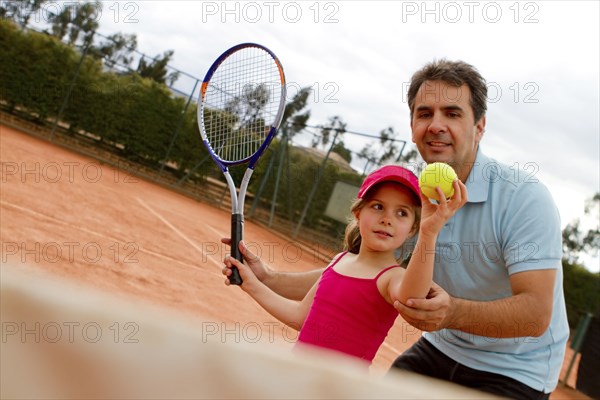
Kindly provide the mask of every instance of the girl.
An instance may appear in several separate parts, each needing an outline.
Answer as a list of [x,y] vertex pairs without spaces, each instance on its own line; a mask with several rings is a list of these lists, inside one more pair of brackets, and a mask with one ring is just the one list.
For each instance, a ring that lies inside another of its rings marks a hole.
[[[447,201],[439,186],[437,190],[442,200],[436,205],[421,194],[416,176],[408,170],[399,166],[384,166],[367,176],[358,193],[358,198],[351,208],[354,219],[347,227],[345,238],[345,251],[335,256],[318,281],[302,301],[289,300],[277,294],[260,282],[249,267],[230,257],[225,258],[226,270],[235,265],[239,270],[244,283],[240,287],[273,316],[294,329],[300,329],[298,342],[339,351],[371,362],[398,315],[392,303],[397,300],[405,304],[408,298],[425,298],[431,288],[437,235],[444,225],[467,200],[466,186],[458,180],[454,180],[455,195]],[[395,250],[418,231],[418,238],[413,253],[406,269],[400,268],[395,257]],[[259,262],[241,242],[240,249],[245,257],[254,263]]]

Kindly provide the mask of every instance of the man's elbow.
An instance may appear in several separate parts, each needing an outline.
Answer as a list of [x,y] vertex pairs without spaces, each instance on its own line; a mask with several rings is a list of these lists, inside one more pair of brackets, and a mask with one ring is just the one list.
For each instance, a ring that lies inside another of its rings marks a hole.
[[546,309],[542,309],[535,315],[533,324],[531,324],[531,333],[528,333],[527,336],[538,337],[542,336],[549,328],[552,317],[552,306]]

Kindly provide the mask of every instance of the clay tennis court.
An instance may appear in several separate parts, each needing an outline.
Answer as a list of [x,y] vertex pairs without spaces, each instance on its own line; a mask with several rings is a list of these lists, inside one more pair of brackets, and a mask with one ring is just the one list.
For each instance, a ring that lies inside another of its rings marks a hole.
[[[47,273],[73,281],[82,287],[97,288],[125,302],[151,304],[188,319],[213,322],[212,327],[241,332],[234,340],[244,340],[243,327],[265,327],[263,332],[252,331],[252,341],[268,342],[273,340],[291,350],[296,334],[272,318],[237,287],[226,287],[221,272],[223,258],[228,250],[218,240],[229,235],[230,212],[184,196],[110,166],[72,152],[47,141],[1,125],[0,159],[2,163],[0,210],[1,215],[0,236],[3,269],[9,266],[33,275]],[[245,239],[271,266],[291,271],[310,270],[324,265],[316,250],[292,241],[251,221],[245,220]],[[420,332],[399,318],[375,359],[371,374],[382,375],[397,355],[409,346],[420,336]],[[558,388],[552,399],[585,398],[573,392]]]

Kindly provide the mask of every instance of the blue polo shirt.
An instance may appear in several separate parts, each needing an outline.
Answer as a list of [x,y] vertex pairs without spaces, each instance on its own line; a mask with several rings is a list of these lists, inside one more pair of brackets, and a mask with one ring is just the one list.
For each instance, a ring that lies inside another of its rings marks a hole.
[[[537,168],[522,169],[501,164],[485,155],[479,150],[467,181],[468,201],[448,222],[438,236],[434,276],[434,280],[453,297],[479,301],[489,301],[512,296],[509,276],[524,271],[550,269],[557,269],[551,322],[546,332],[540,337],[527,336],[533,326],[514,326],[517,337],[504,339],[481,336],[450,329],[424,333],[424,337],[447,356],[466,366],[511,377],[539,391],[551,392],[557,385],[569,332],[563,291],[562,256],[562,236],[559,214],[549,190],[536,177]],[[487,328],[491,336],[498,327],[491,325]]]

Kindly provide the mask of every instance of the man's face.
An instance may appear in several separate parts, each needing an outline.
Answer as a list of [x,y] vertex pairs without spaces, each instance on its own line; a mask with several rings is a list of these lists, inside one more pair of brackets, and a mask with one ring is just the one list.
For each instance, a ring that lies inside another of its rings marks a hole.
[[465,182],[475,160],[478,144],[483,134],[485,126],[485,116],[476,122],[470,102],[471,94],[467,85],[457,87],[437,80],[424,82],[418,90],[415,99],[411,124],[412,134],[412,140],[416,145],[420,154],[427,163],[440,162],[449,163],[456,171],[460,179]]

